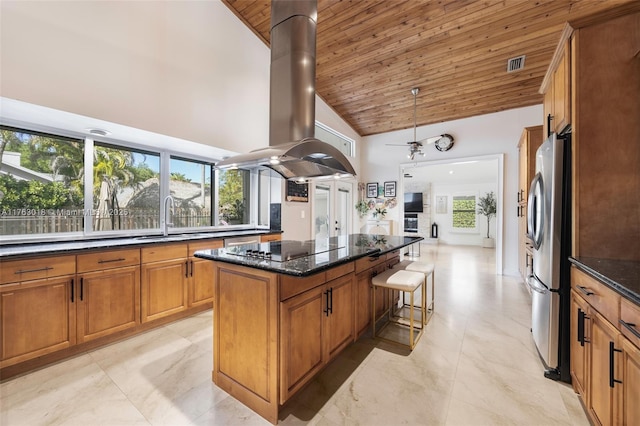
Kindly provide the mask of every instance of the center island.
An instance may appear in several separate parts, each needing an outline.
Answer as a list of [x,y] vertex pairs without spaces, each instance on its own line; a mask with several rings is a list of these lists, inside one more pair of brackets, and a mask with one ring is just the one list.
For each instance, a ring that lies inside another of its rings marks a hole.
[[214,383],[272,423],[277,424],[280,408],[345,348],[355,341],[369,326],[373,308],[378,313],[387,309],[390,300],[385,289],[376,289],[376,308],[371,306],[371,277],[399,262],[400,249],[420,241],[422,237],[352,234],[342,236],[306,241],[276,241],[217,249],[197,251],[194,256],[214,261],[213,356],[213,379]]

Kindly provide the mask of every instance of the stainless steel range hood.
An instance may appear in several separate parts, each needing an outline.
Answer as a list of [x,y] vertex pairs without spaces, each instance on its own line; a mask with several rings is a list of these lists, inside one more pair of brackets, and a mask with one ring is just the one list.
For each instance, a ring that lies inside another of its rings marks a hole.
[[355,171],[347,158],[337,148],[314,137],[315,129],[315,65],[317,4],[316,0],[272,0],[271,19],[270,117],[269,147],[252,151],[226,159],[216,164],[218,169],[243,168],[261,166],[269,167],[288,179],[343,175],[355,175]]

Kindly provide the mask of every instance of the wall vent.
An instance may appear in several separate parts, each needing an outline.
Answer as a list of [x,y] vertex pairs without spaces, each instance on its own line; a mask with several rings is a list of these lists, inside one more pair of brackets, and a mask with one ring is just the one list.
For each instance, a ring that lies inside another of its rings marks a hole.
[[517,57],[508,59],[507,70],[507,72],[512,72],[520,70],[524,68],[525,59],[525,55],[524,55]]

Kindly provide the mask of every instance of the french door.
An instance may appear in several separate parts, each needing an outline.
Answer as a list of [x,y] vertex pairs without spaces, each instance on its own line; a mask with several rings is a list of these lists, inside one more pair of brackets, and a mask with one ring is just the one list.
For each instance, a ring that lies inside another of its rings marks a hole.
[[353,184],[348,182],[342,182],[334,181],[332,182],[319,182],[315,183],[313,198],[313,220],[312,227],[314,240],[315,239],[352,234],[353,200]]

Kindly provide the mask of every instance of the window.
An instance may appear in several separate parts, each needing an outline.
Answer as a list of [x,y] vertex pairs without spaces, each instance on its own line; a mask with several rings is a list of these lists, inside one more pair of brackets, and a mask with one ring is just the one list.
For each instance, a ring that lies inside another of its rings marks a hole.
[[180,228],[207,227],[212,225],[211,205],[212,201],[211,186],[212,166],[211,164],[173,157],[171,157],[170,162],[169,191],[175,202],[172,218],[173,226]]
[[231,169],[227,170],[218,170],[218,225],[222,226],[248,224],[250,223],[249,205],[250,183],[250,171],[242,169]]
[[94,231],[131,230],[159,228],[160,210],[160,158],[158,154],[132,150],[120,147],[96,144],[94,148],[93,175],[93,197],[92,222]]
[[316,122],[315,129],[315,137],[323,141],[332,145],[342,152],[346,156],[354,157],[354,141],[326,126],[320,123]]
[[5,237],[2,242],[44,241],[53,239],[62,240],[78,239],[84,236],[125,236],[160,233],[163,197],[169,194],[174,198],[174,204],[170,220],[175,233],[206,228],[253,225],[259,227],[268,227],[272,216],[279,218],[282,179],[269,169],[214,171],[214,165],[205,159],[183,158],[177,153],[138,147],[124,141],[102,141],[80,135],[76,138],[70,137],[74,133],[62,131],[66,136],[54,135],[37,131],[0,126],[1,135],[0,156],[0,237]]
[[83,219],[84,197],[83,170],[84,145],[82,140],[67,138],[1,126],[0,157],[0,206],[1,210],[0,235],[22,235],[45,234],[68,232],[82,232],[84,224]]
[[457,230],[475,230],[476,226],[476,195],[465,195],[463,196],[453,196],[452,221],[453,228]]

